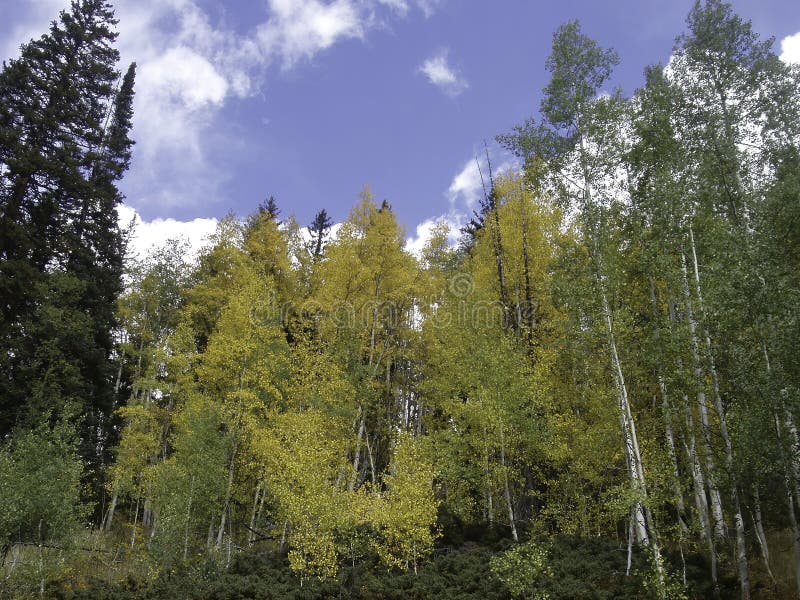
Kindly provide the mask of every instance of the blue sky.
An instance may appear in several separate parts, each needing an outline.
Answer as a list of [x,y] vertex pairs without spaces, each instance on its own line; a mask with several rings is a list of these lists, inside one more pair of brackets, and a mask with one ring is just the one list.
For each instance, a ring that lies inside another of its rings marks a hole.
[[[275,196],[284,214],[294,214],[302,226],[323,206],[337,220],[345,219],[363,184],[369,184],[378,199],[388,199],[411,237],[418,234],[417,227],[445,214],[454,221],[468,212],[478,193],[474,157],[488,140],[496,168],[509,162],[492,139],[536,112],[547,75],[544,66],[554,28],[566,20],[579,18],[585,32],[622,55],[613,81],[630,94],[641,82],[645,65],[666,61],[692,2],[561,0],[557,2],[445,0],[117,0],[122,60],[139,62],[134,136],[137,140],[133,167],[122,183],[127,205],[142,216],[141,230],[149,242],[178,231],[197,236],[230,210],[244,216],[269,194]],[[800,12],[796,0],[740,0],[733,7],[764,37],[774,36],[779,54],[782,40],[787,59],[800,60],[800,30]],[[11,59],[20,43],[43,32],[67,0],[0,0],[0,54]]]

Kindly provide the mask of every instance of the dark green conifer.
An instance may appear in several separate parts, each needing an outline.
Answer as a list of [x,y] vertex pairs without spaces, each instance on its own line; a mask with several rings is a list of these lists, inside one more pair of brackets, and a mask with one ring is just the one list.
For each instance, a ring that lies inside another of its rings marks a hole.
[[116,300],[121,290],[124,239],[117,223],[116,207],[123,198],[115,185],[130,163],[132,141],[127,137],[131,126],[134,72],[133,64],[121,81],[116,66],[120,54],[113,46],[117,36],[113,8],[103,0],[73,0],[70,9],[60,13],[47,34],[22,46],[20,57],[4,65],[0,77],[0,349],[0,435],[6,435],[13,427],[31,425],[44,413],[56,418],[69,406],[82,418],[85,434],[81,436],[84,458],[96,460],[105,420],[112,408],[114,382],[112,361]]

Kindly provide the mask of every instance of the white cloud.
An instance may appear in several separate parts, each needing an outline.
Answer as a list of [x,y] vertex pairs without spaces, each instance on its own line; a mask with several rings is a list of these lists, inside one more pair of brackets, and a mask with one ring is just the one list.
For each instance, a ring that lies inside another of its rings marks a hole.
[[118,220],[124,231],[133,220],[134,226],[133,236],[130,241],[128,255],[132,258],[144,258],[152,248],[161,245],[170,239],[181,238],[187,240],[190,246],[190,259],[195,258],[204,245],[206,240],[216,229],[219,220],[212,218],[197,218],[190,221],[180,221],[173,219],[164,219],[158,218],[152,221],[143,221],[140,215],[131,207],[123,204],[118,207]]
[[[457,245],[461,230],[473,216],[473,211],[478,209],[478,203],[484,194],[484,184],[489,187],[489,167],[486,157],[479,155],[466,161],[453,177],[449,186],[444,194],[450,204],[448,212],[437,217],[424,220],[416,226],[415,234],[406,239],[405,249],[420,258],[421,251],[430,239],[436,225],[443,222],[449,226],[448,242],[452,246]],[[499,158],[500,166],[494,167],[495,161],[498,157],[494,157],[492,169],[495,176],[501,173],[518,168],[518,163],[509,155],[502,153]],[[483,173],[483,183],[480,177]]]
[[211,113],[222,105],[229,92],[229,83],[208,60],[191,49],[181,46],[166,50],[164,54],[144,63],[137,73],[135,109],[135,122],[133,136],[138,141],[135,158],[137,167],[141,164],[152,171],[167,158],[185,160],[190,157],[196,164],[203,164],[205,159],[201,143],[201,134]]
[[447,50],[443,50],[432,57],[425,60],[418,70],[425,75],[429,82],[437,87],[445,94],[452,97],[456,96],[466,90],[469,86],[468,82],[457,73],[448,63],[448,54]]
[[149,99],[155,97],[162,103],[178,102],[190,110],[197,110],[212,105],[220,105],[227,95],[229,84],[210,62],[195,51],[184,46],[179,46],[170,49],[155,59],[146,63],[140,71],[137,81],[140,87],[144,88],[143,96]]
[[484,169],[485,165],[479,168],[479,163],[475,159],[471,159],[466,162],[462,168],[453,178],[447,191],[447,195],[452,209],[461,204],[470,211],[476,208],[479,199],[483,197],[483,185],[488,183],[486,174],[484,174],[484,181],[482,184],[481,175],[481,170]]
[[[328,244],[329,243],[337,239],[338,234],[343,224],[341,221],[336,223],[332,224],[328,232],[326,240]],[[299,233],[301,238],[304,243],[309,243],[312,239],[312,235],[308,227],[299,227]]]
[[[123,70],[129,62],[137,61],[133,137],[137,141],[131,170],[122,185],[130,203],[153,210],[167,210],[175,206],[189,206],[223,197],[223,185],[227,179],[222,166],[210,156],[209,147],[224,148],[231,154],[241,142],[219,124],[220,111],[232,100],[260,92],[269,67],[278,60],[287,69],[346,39],[363,39],[367,32],[382,25],[381,15],[405,15],[413,5],[429,15],[438,0],[266,0],[262,19],[256,19],[248,31],[240,32],[210,19],[198,0],[117,0],[115,4],[120,33],[117,44],[120,50]],[[69,0],[30,0],[11,13],[9,33],[0,42],[3,58],[18,56],[19,44],[42,35],[61,9],[69,8]]]
[[272,16],[257,29],[258,42],[266,55],[276,54],[281,56],[285,68],[292,67],[299,59],[309,59],[319,52],[328,48],[341,39],[360,38],[364,35],[365,25],[364,16],[351,0],[336,0],[328,5],[318,0],[269,0]]
[[434,218],[428,219],[417,225],[415,230],[416,236],[406,237],[405,250],[420,258],[424,247],[430,240],[435,229],[439,224],[443,223],[447,225],[449,230],[448,235],[448,242],[450,246],[455,246],[457,242],[462,222],[458,214],[449,214]]
[[[485,156],[478,155],[474,158],[467,160],[462,167],[453,177],[445,195],[449,201],[450,209],[446,218],[448,222],[457,224],[459,228],[471,218],[474,210],[479,209],[479,200],[484,197],[484,188],[488,191],[490,184],[490,167]],[[492,159],[492,176],[496,176],[511,170],[519,169],[519,162],[506,152]]]
[[795,33],[795,34],[788,36],[781,41],[781,52],[780,59],[786,63],[800,64],[800,32]]
[[[47,31],[49,23],[58,15],[59,11],[69,7],[69,0],[35,0],[28,3],[26,7],[26,18],[15,23],[6,37],[0,45],[2,49],[2,55],[0,61],[12,58],[16,58],[19,54],[19,47],[32,39],[37,39]],[[8,19],[10,10],[6,9],[4,17]]]
[[122,185],[130,203],[153,210],[167,210],[175,206],[188,206],[218,198],[226,177],[209,154],[210,140],[219,145],[235,146],[233,140],[214,138],[213,133],[218,113],[231,98],[242,98],[252,93],[256,67],[261,60],[253,44],[227,29],[212,26],[207,16],[193,0],[121,0],[116,3],[120,32],[119,43],[123,65],[135,60],[137,64],[135,92],[133,137],[136,141],[132,168]]
[[406,0],[377,0],[379,4],[387,6],[402,16],[405,16],[411,8],[412,4],[417,6],[423,13],[426,17],[430,17],[434,12],[440,0],[417,0],[413,2]]

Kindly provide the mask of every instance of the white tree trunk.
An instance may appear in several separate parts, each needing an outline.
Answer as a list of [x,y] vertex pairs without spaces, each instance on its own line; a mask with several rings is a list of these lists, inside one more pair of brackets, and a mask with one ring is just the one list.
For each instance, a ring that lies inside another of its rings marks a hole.
[[689,286],[685,254],[681,253],[681,263],[685,301],[690,335],[690,340],[693,362],[693,372],[697,389],[697,402],[701,425],[701,432],[706,462],[707,476],[707,481],[711,503],[711,513],[713,517],[714,533],[718,540],[724,538],[726,533],[721,499],[716,476],[716,467],[714,459],[706,395],[703,389],[703,373],[697,337],[697,328]]
[[684,438],[684,448],[690,460],[697,515],[702,537],[706,540],[711,566],[711,577],[716,590],[718,577],[717,570],[717,557],[714,538],[710,521],[709,509],[706,494],[706,488],[700,460],[697,453],[694,422],[688,402],[688,397],[683,397],[686,408],[686,423],[688,442]]
[[769,549],[763,525],[759,490],[757,485],[752,485],[753,498],[752,517],[756,534],[765,568],[771,580],[774,582],[775,578],[771,569],[770,560]]
[[[735,470],[732,444],[727,425],[727,418],[721,398],[718,378],[715,366],[713,350],[710,336],[707,327],[704,327],[707,350],[710,363],[714,392],[715,407],[718,414],[720,434],[723,440],[726,465],[730,479],[734,505],[734,521],[736,533],[737,560],[741,589],[741,596],[743,600],[749,600],[750,593],[749,575],[744,524],[739,488]],[[704,323],[705,319],[697,255],[692,228],[690,226],[689,230],[692,252],[695,282],[698,304]]]
[[795,574],[797,593],[797,597],[800,598],[800,530],[795,510],[795,498],[797,491],[796,479],[792,473],[791,460],[786,455],[780,419],[778,414],[774,414],[775,427],[782,460],[783,458],[786,491],[787,507],[789,519],[792,529],[793,549],[795,568]]
[[[635,427],[630,408],[624,376],[619,359],[609,306],[602,278],[598,277],[600,285],[603,316],[606,324],[609,348],[614,376],[614,380],[618,395],[619,414],[627,463],[628,463],[629,477],[634,492],[646,497],[646,489],[644,475]],[[633,514],[634,524],[637,540],[644,545],[650,544],[643,504],[640,499],[633,507]]]
[[[686,537],[688,533],[688,526],[685,520],[685,502],[680,477],[676,447],[674,437],[672,419],[672,412],[663,371],[663,352],[660,348],[660,336],[657,329],[656,334],[660,354],[658,362],[658,369],[657,378],[661,397],[667,447],[672,467],[673,487],[678,515],[678,521],[682,537]],[[651,304],[654,318],[659,319],[659,314],[653,277],[649,276],[649,283]]]
[[513,539],[515,542],[519,541],[518,533],[516,527],[512,501],[510,492],[510,488],[507,471],[506,472],[504,434],[502,424],[500,429],[501,445],[501,465],[503,469],[504,481],[504,494],[508,512],[510,525]]

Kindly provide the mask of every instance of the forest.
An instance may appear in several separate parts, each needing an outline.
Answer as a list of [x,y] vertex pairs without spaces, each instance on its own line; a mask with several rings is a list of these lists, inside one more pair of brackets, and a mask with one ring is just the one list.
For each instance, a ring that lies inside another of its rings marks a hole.
[[439,223],[419,256],[408,252],[396,209],[364,187],[336,233],[324,208],[306,229],[290,215],[294,199],[266,200],[245,217],[225,217],[196,259],[181,239],[167,241],[142,258],[125,257],[130,231],[118,223],[119,184],[136,150],[131,135],[136,64],[120,68],[114,10],[106,0],[73,0],[41,37],[26,43],[0,74],[0,596],[11,598],[743,598],[799,598],[800,588],[800,67],[786,63],[722,0],[697,0],[667,64],[648,67],[635,94],[607,90],[619,55],[585,35],[576,20],[558,27],[544,65],[549,78],[537,113],[496,141],[518,158],[518,170],[481,170],[485,192],[473,219],[458,233]]

